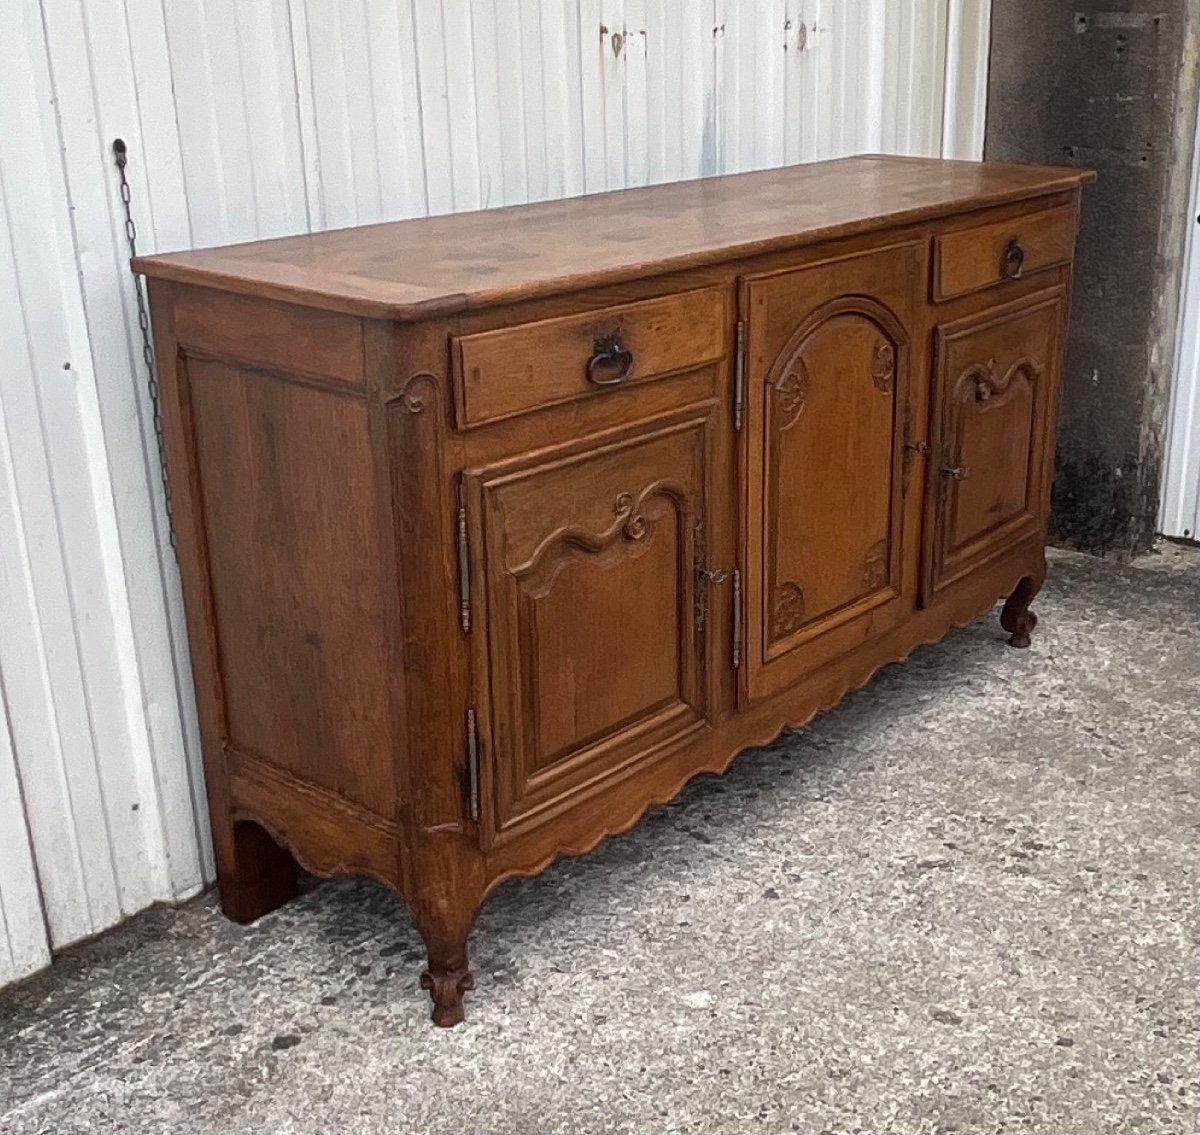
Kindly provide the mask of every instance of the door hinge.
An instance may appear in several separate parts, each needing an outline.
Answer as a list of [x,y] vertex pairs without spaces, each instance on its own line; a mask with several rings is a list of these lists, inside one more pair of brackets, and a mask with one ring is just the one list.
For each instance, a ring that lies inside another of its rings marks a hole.
[[479,776],[478,733],[475,708],[471,707],[467,711],[466,723],[467,735],[468,789],[468,808],[469,818],[473,821],[479,820]]
[[457,529],[460,609],[460,621],[463,632],[469,632],[471,624],[471,601],[469,552],[467,530],[467,516],[463,485],[460,480],[458,488]]
[[742,616],[742,590],[740,570],[736,569],[732,572],[733,595],[732,640],[732,666],[735,670],[740,668],[741,662]]
[[745,371],[745,320],[739,320],[736,324],[734,400],[734,424],[735,430],[740,431],[742,427],[744,412]]

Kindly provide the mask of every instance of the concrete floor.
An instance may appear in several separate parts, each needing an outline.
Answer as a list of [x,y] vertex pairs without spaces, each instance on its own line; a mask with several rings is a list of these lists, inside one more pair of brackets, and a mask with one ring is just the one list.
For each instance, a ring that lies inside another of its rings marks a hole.
[[1006,649],[993,616],[913,656],[805,730],[742,757],[724,779],[704,777],[630,833],[532,880],[506,884],[487,904],[472,939],[478,990],[469,997],[467,1025],[445,1032],[427,1024],[419,943],[398,903],[372,883],[326,883],[249,929],[228,923],[208,897],[177,911],[157,910],[64,957],[46,974],[0,994],[0,1132],[44,1132],[586,1132],[1193,1132],[1200,1129],[1200,890],[1200,554],[1175,552],[1137,567],[1056,555],[1032,651]]

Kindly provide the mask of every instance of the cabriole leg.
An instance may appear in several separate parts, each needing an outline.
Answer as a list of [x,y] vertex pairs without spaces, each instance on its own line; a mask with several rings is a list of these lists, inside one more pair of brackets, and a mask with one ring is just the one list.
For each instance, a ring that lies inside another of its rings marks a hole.
[[421,975],[420,982],[422,988],[429,991],[433,1005],[431,1017],[434,1023],[441,1027],[450,1027],[460,1023],[464,1020],[463,995],[474,988],[474,979],[468,968],[465,938],[462,943],[428,945],[428,966]]
[[1009,645],[1016,648],[1028,648],[1031,643],[1031,634],[1038,622],[1037,615],[1028,608],[1041,588],[1043,579],[1027,576],[1022,578],[1004,605],[1000,618],[1002,628],[1010,633]]
[[413,910],[414,921],[427,949],[428,963],[420,978],[420,986],[429,992],[432,1000],[432,1020],[437,1026],[448,1027],[458,1024],[464,1020],[463,995],[474,988],[474,979],[468,967],[467,941],[478,908],[477,904],[464,904],[461,908],[440,904],[436,907]]

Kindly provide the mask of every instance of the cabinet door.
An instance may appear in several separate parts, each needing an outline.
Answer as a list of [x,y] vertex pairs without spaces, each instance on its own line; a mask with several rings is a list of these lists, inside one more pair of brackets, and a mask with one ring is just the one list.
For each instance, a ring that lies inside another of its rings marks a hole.
[[715,401],[684,415],[466,474],[477,596],[485,608],[476,625],[485,640],[476,660],[483,776],[482,832],[485,846],[512,829],[552,818],[556,802],[594,787],[708,727],[713,639],[704,566]]
[[1057,288],[938,327],[935,337],[935,398],[927,515],[924,594],[926,601],[1026,538],[1039,536],[1047,517],[1051,460],[1049,429],[1051,398],[1056,386],[1066,291]]
[[744,282],[742,299],[748,324],[748,402],[745,692],[752,698],[767,696],[793,683],[798,677],[896,624],[913,602],[905,593],[903,522],[903,436],[910,372],[915,366],[909,334],[925,277],[926,246],[909,243]]

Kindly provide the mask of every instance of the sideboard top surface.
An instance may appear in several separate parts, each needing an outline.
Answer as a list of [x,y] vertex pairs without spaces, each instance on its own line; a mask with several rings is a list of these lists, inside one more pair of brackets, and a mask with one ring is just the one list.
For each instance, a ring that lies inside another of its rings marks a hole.
[[436,216],[136,259],[134,267],[149,276],[357,314],[412,321],[522,299],[551,295],[749,256],[1070,190],[1092,177],[1085,170],[872,155],[474,212]]

